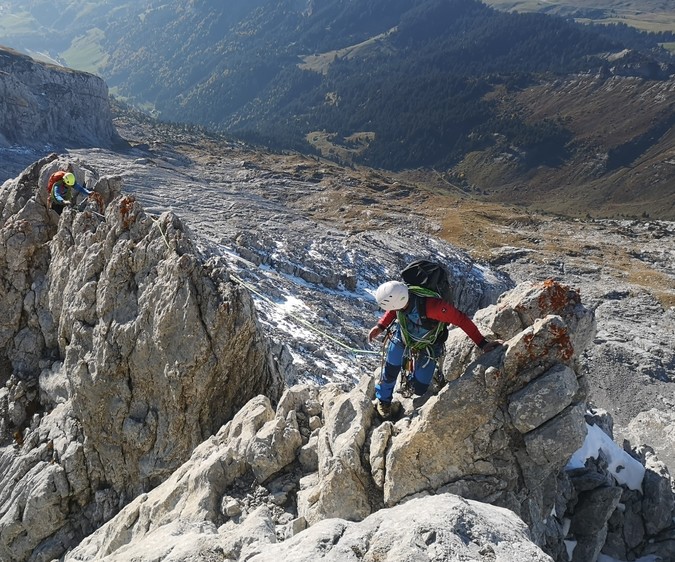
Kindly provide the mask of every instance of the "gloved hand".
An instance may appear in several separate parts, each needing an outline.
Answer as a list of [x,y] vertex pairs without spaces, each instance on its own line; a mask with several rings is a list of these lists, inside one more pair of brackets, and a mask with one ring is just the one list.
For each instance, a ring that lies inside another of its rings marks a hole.
[[503,340],[492,340],[494,341],[489,341],[481,348],[484,353],[486,353],[492,351],[503,344]]
[[380,327],[376,325],[377,326],[372,327],[368,334],[368,341],[371,342],[380,335],[383,331]]

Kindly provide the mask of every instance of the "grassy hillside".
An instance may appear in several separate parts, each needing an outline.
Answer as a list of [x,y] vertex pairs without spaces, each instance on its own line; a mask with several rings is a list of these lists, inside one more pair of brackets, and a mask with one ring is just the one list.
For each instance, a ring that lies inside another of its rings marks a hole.
[[105,68],[109,54],[103,47],[103,40],[109,35],[108,40],[112,40],[119,35],[118,30],[124,27],[125,23],[138,17],[143,9],[142,3],[129,2],[122,0],[103,0],[95,2],[88,0],[8,0],[0,4],[0,43],[30,54],[36,58],[51,62],[58,62],[76,69],[96,73],[105,77]]
[[595,0],[547,0],[543,2],[539,0],[483,0],[487,4],[501,10],[520,13],[531,12],[552,14],[575,18],[577,21],[609,24],[622,23],[641,30],[652,32],[666,31],[675,32],[675,5],[667,0],[603,0],[599,2]]

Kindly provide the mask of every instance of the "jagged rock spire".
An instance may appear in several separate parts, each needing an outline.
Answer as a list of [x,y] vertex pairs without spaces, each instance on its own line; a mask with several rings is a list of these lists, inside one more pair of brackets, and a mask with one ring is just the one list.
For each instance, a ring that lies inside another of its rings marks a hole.
[[65,211],[60,218],[46,207],[46,178],[60,163],[52,157],[36,163],[16,180],[3,185],[0,236],[4,243],[0,252],[0,308],[8,312],[0,322],[0,376],[8,391],[3,394],[0,461],[3,476],[0,485],[0,559],[24,560],[38,552],[49,558],[58,556],[135,497],[167,479],[203,440],[218,430],[250,398],[263,392],[275,401],[281,393],[282,379],[260,327],[249,294],[230,280],[226,269],[211,262],[197,250],[187,229],[175,215],[150,216],[132,197],[120,196],[120,179],[97,177],[94,171],[76,168],[76,176],[100,193],[106,213]]

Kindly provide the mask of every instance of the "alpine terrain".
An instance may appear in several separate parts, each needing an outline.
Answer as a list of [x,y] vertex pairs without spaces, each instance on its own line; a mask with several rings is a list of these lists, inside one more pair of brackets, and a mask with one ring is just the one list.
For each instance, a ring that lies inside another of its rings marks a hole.
[[450,187],[479,197],[574,216],[638,216],[675,220],[674,83],[675,12],[668,3],[636,0],[591,7],[580,0],[543,2],[546,13],[520,13],[528,6],[493,2],[501,11],[476,0],[238,0],[224,4],[218,0],[128,2],[117,0],[95,3],[71,0],[57,2],[12,0],[0,6],[0,44],[101,75],[117,95],[169,121],[197,124],[277,149],[310,152],[347,164],[361,164],[394,170],[424,168],[442,176]]
[[[218,3],[199,0],[187,3],[69,3],[57,13],[46,2],[2,3],[2,23],[20,43],[33,35],[31,22],[71,30],[79,23],[96,49],[100,77],[0,49],[0,561],[159,561],[375,560],[615,562],[675,560],[675,415],[675,225],[672,221],[672,68],[667,51],[638,45],[668,40],[623,30],[628,40],[568,20],[499,12],[475,2],[325,2],[234,3],[226,13]],[[368,344],[367,333],[380,319],[375,290],[417,258],[439,261],[450,272],[453,304],[472,317],[482,334],[504,343],[484,354],[460,329],[451,329],[430,390],[411,398],[397,388],[392,417],[383,420],[373,405],[383,359],[382,338]],[[378,133],[343,142],[350,130],[319,129],[307,118],[329,119],[362,129],[354,108],[378,99],[393,127],[443,122],[419,112],[427,99],[438,99],[443,56],[453,51],[467,69],[488,59],[456,53],[468,37],[487,37],[503,73],[488,65],[482,79],[460,74],[452,98],[475,105],[471,119],[452,112],[446,119],[477,131],[473,140],[448,130],[453,146],[399,137]],[[52,172],[68,169],[92,194],[56,214],[47,187]],[[430,98],[410,96],[408,122],[393,95],[410,93],[397,80],[418,65]],[[439,160],[369,167],[394,138],[410,153]],[[108,96],[108,83],[173,120],[181,114],[193,124],[162,122]],[[296,140],[272,152],[244,140],[246,127],[266,135],[276,128]],[[500,60],[498,28],[509,34],[540,26],[532,41]],[[335,150],[296,152],[308,125]],[[543,54],[527,73],[504,62],[522,52]],[[82,43],[71,33],[57,35],[51,59]],[[347,84],[354,64],[371,69],[367,89]],[[544,37],[567,44],[555,63],[539,49]],[[621,98],[628,108],[625,120],[605,104]],[[249,90],[226,80],[229,75],[249,78]],[[450,21],[459,37],[457,44],[441,29]],[[401,75],[382,62],[396,56]],[[532,146],[511,142],[533,134]],[[262,55],[255,67],[249,46]]]

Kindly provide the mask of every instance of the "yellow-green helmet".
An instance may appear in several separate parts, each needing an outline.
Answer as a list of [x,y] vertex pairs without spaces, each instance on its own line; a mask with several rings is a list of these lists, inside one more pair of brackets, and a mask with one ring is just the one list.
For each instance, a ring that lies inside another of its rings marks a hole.
[[75,185],[76,180],[74,174],[69,172],[63,176],[63,181],[66,186],[71,186]]

